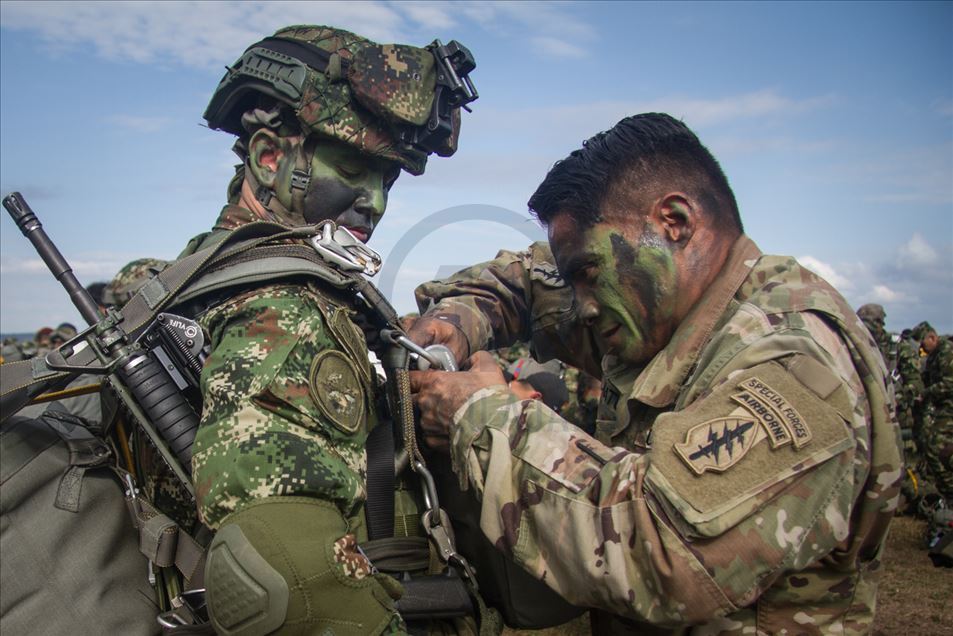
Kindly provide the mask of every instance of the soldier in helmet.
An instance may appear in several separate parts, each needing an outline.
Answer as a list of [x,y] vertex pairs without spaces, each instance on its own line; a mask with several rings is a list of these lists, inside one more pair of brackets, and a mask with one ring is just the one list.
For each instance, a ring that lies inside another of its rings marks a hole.
[[924,452],[927,468],[939,492],[948,504],[953,501],[953,344],[948,338],[941,338],[933,327],[928,327],[923,337],[922,347],[928,354],[924,375],[924,397],[929,415],[929,422],[924,435]]
[[[353,311],[341,291],[314,279],[266,277],[261,282],[198,299],[193,316],[209,335],[210,351],[201,373],[202,412],[191,465],[200,520],[217,533],[209,549],[205,583],[212,624],[218,632],[263,634],[272,632],[366,634],[401,631],[404,624],[394,605],[401,585],[374,569],[359,546],[363,538],[367,435],[377,422],[375,375],[368,361],[364,336],[351,319]],[[217,243],[233,229],[261,220],[293,227],[332,221],[364,243],[373,235],[385,211],[390,191],[401,172],[422,175],[429,154],[453,155],[459,128],[459,102],[446,101],[435,48],[379,44],[343,30],[321,26],[291,26],[250,46],[222,79],[204,115],[210,127],[238,136],[233,148],[241,160],[228,190],[228,201],[210,231],[193,238],[180,258]]]
[[123,307],[131,298],[147,281],[165,268],[168,263],[163,260],[151,258],[141,258],[126,264],[106,286],[102,295],[104,305],[114,307]]
[[885,323],[886,314],[882,305],[870,303],[862,306],[857,310],[857,314],[874,339],[883,357],[889,368],[892,355],[890,344],[890,334],[886,332]]

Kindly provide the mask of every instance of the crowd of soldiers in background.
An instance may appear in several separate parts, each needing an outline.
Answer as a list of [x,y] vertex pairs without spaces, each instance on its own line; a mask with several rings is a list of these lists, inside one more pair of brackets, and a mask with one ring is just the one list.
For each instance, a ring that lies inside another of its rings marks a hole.
[[948,335],[941,335],[926,321],[898,334],[889,333],[885,327],[886,314],[882,305],[868,304],[858,308],[857,314],[870,332],[877,344],[894,385],[897,418],[903,439],[907,473],[899,512],[916,514],[929,521],[926,542],[935,564],[953,567],[953,452],[953,339]]
[[[894,384],[897,418],[901,431],[907,467],[903,498],[897,511],[902,514],[915,514],[928,521],[926,543],[935,564],[953,567],[953,336],[940,334],[926,321],[896,334],[885,329],[885,311],[881,305],[866,304],[856,312],[877,344]],[[540,400],[567,420],[590,434],[594,434],[601,389],[600,379],[555,360],[545,363],[535,361],[526,345],[520,344],[494,352],[512,391],[523,397]],[[153,259],[140,259],[129,264],[109,283],[95,283],[86,288],[102,309],[124,305],[145,281],[162,269],[164,263]],[[57,328],[45,327],[37,331],[33,340],[5,339],[0,350],[0,362],[10,362],[42,356],[77,335],[76,326],[62,322]],[[89,398],[70,398],[69,411],[98,409],[98,400]],[[96,422],[98,414],[82,413]],[[37,404],[27,409],[43,409],[45,405]],[[79,378],[70,386],[85,382]]]

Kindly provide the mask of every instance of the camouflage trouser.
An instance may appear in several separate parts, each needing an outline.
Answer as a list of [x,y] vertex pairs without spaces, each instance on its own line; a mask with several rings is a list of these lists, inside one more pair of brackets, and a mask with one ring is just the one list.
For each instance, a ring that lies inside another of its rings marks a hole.
[[925,431],[925,440],[924,457],[927,469],[938,491],[949,502],[953,502],[953,417],[935,417],[929,424]]

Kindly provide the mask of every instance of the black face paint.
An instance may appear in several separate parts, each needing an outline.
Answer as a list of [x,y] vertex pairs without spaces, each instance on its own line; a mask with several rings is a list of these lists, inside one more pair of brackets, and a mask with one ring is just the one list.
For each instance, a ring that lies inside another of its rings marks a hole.
[[[327,220],[332,220],[340,224],[349,226],[368,225],[368,221],[361,223],[357,222],[360,215],[353,209],[353,205],[361,193],[358,189],[352,187],[338,179],[318,177],[312,177],[308,190],[305,196],[303,213],[306,221],[310,224],[314,224]],[[350,216],[352,224],[341,220],[340,216]]]

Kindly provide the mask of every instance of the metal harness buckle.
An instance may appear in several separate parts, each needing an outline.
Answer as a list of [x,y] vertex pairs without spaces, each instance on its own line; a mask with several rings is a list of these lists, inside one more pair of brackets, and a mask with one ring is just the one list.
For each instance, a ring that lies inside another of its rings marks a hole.
[[373,276],[378,273],[382,265],[382,258],[378,253],[372,250],[354,236],[347,228],[339,227],[332,221],[324,221],[318,228],[318,234],[309,240],[311,244],[323,259],[343,270],[360,272],[367,276]]

